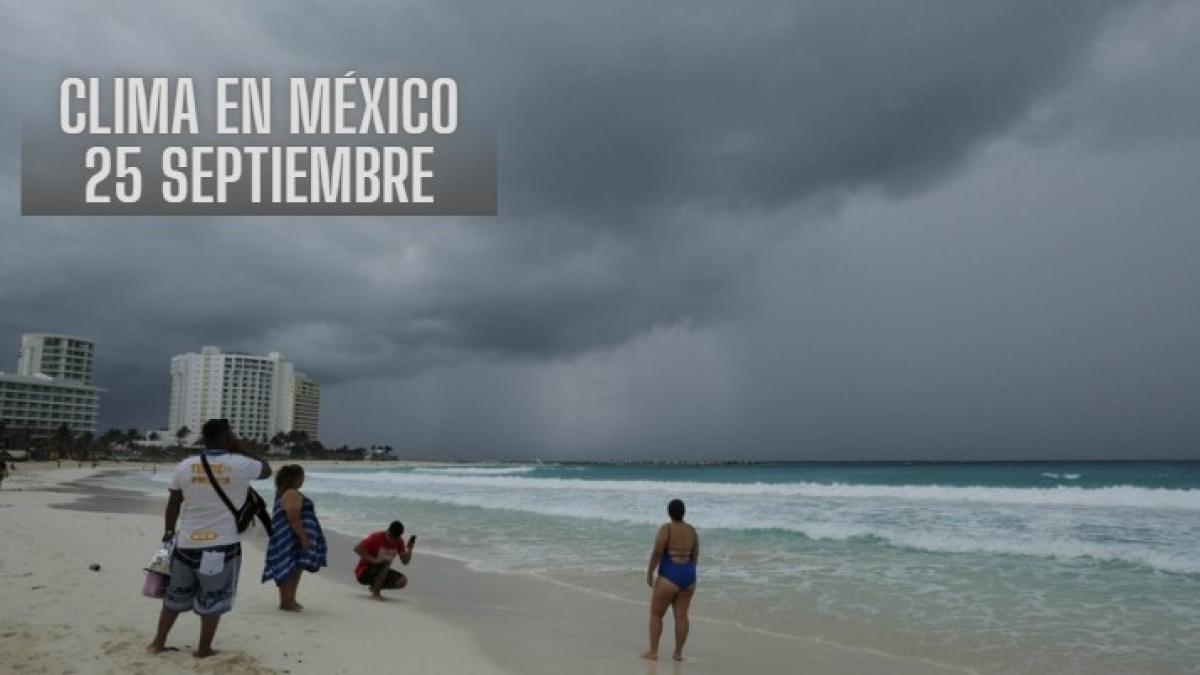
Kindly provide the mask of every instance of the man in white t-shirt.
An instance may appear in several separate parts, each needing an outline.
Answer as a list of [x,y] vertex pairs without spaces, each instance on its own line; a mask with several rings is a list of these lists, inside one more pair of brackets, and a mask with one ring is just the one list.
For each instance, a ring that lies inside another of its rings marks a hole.
[[[269,477],[273,471],[266,462],[242,450],[226,419],[213,419],[203,424],[202,435],[206,449],[203,454],[186,458],[175,468],[170,485],[170,495],[165,514],[164,541],[174,539],[176,544],[171,563],[171,579],[164,599],[156,636],[147,649],[153,654],[166,650],[166,639],[180,612],[194,610],[201,618],[201,635],[194,656],[205,657],[213,654],[212,643],[221,615],[231,610],[236,593],[241,556],[240,540],[235,518],[210,481],[209,470],[235,508],[241,509],[247,498],[250,481]],[[209,466],[206,470],[201,456],[207,456]]]

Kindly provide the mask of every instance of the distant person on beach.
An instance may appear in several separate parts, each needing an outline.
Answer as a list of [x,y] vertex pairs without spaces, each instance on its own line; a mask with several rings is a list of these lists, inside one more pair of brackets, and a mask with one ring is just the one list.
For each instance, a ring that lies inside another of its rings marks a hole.
[[274,580],[279,590],[281,610],[300,611],[304,607],[295,599],[303,570],[314,573],[327,565],[327,545],[312,500],[299,491],[304,482],[304,470],[299,464],[282,466],[276,475],[276,493],[272,520],[273,528],[261,581]]
[[[231,610],[235,598],[241,559],[240,536],[233,513],[219,495],[209,478],[209,470],[235,508],[241,508],[247,498],[250,481],[269,477],[273,471],[266,462],[242,450],[226,419],[211,419],[202,426],[202,437],[206,449],[203,455],[189,457],[178,464],[171,478],[163,541],[176,540],[171,562],[169,585],[165,595],[155,637],[147,648],[151,654],[174,648],[166,647],[167,637],[180,612],[194,610],[201,619],[200,641],[192,656],[202,658],[214,654],[212,643],[221,615]],[[204,467],[203,456],[208,457],[208,467]]]
[[411,536],[406,544],[403,537],[405,530],[404,525],[399,521],[393,521],[386,530],[374,532],[362,540],[355,546],[354,551],[360,558],[355,570],[355,576],[359,583],[370,587],[372,597],[377,600],[384,600],[381,593],[382,589],[401,589],[407,586],[407,576],[390,568],[394,559],[399,558],[402,564],[407,565],[411,561],[416,535]]
[[669,605],[673,607],[675,624],[675,649],[672,658],[677,661],[683,661],[682,651],[689,632],[688,612],[695,590],[699,549],[699,536],[691,525],[684,522],[685,506],[681,499],[672,499],[668,505],[669,522],[662,525],[657,531],[647,571],[647,583],[652,589],[649,630],[650,649],[642,655],[645,659],[656,660],[663,627],[663,618]]
[[0,488],[4,480],[8,475],[8,465],[6,461],[0,460]]

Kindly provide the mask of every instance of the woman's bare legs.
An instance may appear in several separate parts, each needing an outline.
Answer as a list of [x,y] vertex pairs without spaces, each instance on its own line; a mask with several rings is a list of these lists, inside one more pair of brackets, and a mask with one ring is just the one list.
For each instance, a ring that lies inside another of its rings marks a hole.
[[683,660],[682,651],[688,636],[689,626],[688,612],[695,590],[695,585],[679,592],[675,597],[672,603],[674,612],[675,630],[675,647],[673,658],[677,662]]
[[282,585],[279,586],[280,600],[280,610],[298,611],[303,608],[296,600],[296,596],[298,591],[298,587],[302,573],[301,569],[296,567]]
[[659,576],[652,591],[650,610],[649,630],[650,648],[642,657],[648,659],[653,660],[657,659],[658,649],[663,627],[663,618],[668,607],[679,592],[678,586],[666,579]]

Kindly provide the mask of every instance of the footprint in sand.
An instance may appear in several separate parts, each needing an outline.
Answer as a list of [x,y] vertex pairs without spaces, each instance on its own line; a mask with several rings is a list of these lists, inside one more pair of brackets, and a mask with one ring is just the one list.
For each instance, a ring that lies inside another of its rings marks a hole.
[[257,659],[246,654],[224,654],[205,660],[210,662],[197,667],[197,672],[210,673],[237,673],[247,675],[276,675],[277,671],[271,668],[264,667]]
[[103,645],[103,650],[105,654],[111,656],[121,652],[129,650],[133,645],[130,641],[123,639],[118,639],[116,640],[110,640]]

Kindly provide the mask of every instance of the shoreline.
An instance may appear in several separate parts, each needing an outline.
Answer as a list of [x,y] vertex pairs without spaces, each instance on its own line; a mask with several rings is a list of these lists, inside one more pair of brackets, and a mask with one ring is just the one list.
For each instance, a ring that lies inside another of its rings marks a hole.
[[[434,623],[417,642],[427,652],[423,672],[608,673],[727,673],[750,668],[761,673],[794,673],[799,664],[808,673],[965,673],[970,671],[809,638],[781,635],[695,615],[684,663],[670,662],[671,621],[668,617],[660,654],[664,661],[648,662],[636,657],[644,649],[646,608],[630,600],[528,574],[473,571],[464,562],[419,550],[405,572],[411,578],[408,590],[393,592],[389,603],[373,603],[352,578],[354,536],[326,528],[330,566],[319,575],[304,575],[298,599],[308,607],[300,616],[277,611],[274,585],[258,584],[265,535],[256,529],[244,538],[247,550],[237,607],[217,635],[217,647],[239,648],[228,642],[240,615],[270,624],[288,637],[295,631],[327,635],[332,625],[344,631],[345,615],[397,611],[400,636],[413,636],[411,624],[417,620]],[[18,493],[0,492],[0,507],[13,506],[12,494],[41,494],[54,511],[79,514],[87,520],[131,519],[152,532],[161,528],[161,502],[137,492],[113,488],[102,483],[114,471],[137,471],[136,467],[106,467],[94,469],[52,469]],[[120,617],[148,640],[158,611],[154,601],[138,597],[133,603],[138,613]],[[381,627],[369,641],[374,653],[345,653],[356,672],[368,662],[391,663],[377,638],[391,634]],[[149,556],[156,533],[149,538],[129,538],[123,543],[137,560]],[[171,642],[194,639],[194,620],[181,619]],[[258,658],[264,668],[280,668],[279,658],[248,649],[244,655]],[[286,664],[291,673],[334,672],[308,668],[312,659]],[[476,660],[469,669],[449,664],[465,654]],[[8,554],[0,562],[0,574],[8,576]],[[129,586],[114,592],[132,595],[137,589]],[[141,570],[134,575],[140,588]],[[335,645],[323,649],[344,652]],[[7,636],[0,643],[7,653]]]

